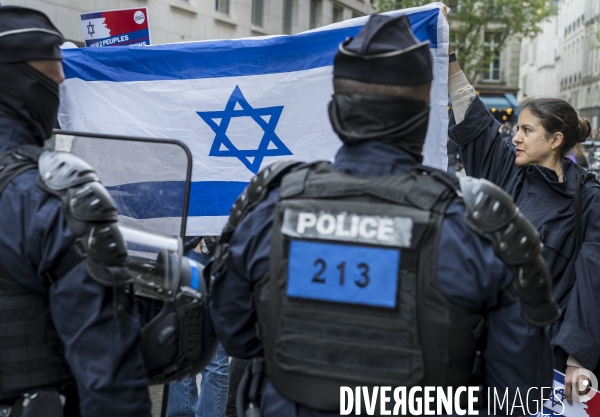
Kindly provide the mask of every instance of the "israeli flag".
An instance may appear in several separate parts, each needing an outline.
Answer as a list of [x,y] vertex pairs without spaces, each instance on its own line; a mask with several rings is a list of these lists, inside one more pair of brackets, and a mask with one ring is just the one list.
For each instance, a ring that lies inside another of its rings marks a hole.
[[[93,48],[63,50],[66,81],[62,84],[59,123],[64,130],[177,139],[186,143],[193,155],[193,171],[187,235],[219,235],[226,222],[231,206],[255,174],[267,165],[284,160],[332,160],[341,143],[330,126],[327,109],[332,93],[332,71],[333,57],[342,41],[357,34],[369,17],[361,17],[295,35],[169,44],[145,47]],[[429,41],[434,61],[434,80],[431,95],[431,116],[424,152],[424,164],[446,169],[448,40],[449,28],[441,11],[442,3],[433,3],[426,6],[389,12],[393,15],[408,14],[416,38]],[[172,214],[145,212],[142,205],[139,212],[131,214],[149,225],[163,221]],[[140,189],[144,182],[143,174],[137,184],[120,184],[118,178],[119,168],[115,162],[115,178],[102,178],[106,185],[119,186],[121,191]],[[165,181],[169,180],[169,161],[166,155],[151,168],[164,174]],[[130,155],[131,162],[137,155]]]
[[546,390],[543,397],[549,399],[543,403],[543,409],[538,412],[534,417],[547,417],[551,416],[564,417],[595,417],[600,416],[600,396],[596,389],[592,389],[585,395],[590,398],[585,402],[579,402],[575,400],[570,405],[566,399],[564,381],[566,375],[554,369],[554,378],[552,390]]

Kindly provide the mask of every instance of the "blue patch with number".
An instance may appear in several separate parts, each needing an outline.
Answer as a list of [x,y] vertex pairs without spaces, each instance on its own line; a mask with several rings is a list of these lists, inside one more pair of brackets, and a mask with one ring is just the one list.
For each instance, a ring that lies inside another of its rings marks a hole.
[[394,249],[301,241],[293,240],[290,245],[287,294],[291,297],[303,298],[342,303],[359,304],[379,307],[392,308],[396,307],[400,253],[399,249]]

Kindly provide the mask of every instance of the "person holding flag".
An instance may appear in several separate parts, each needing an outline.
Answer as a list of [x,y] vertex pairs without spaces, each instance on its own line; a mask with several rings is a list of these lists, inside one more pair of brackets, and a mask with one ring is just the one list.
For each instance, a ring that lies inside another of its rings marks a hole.
[[550,327],[549,332],[555,355],[555,368],[566,374],[564,391],[570,404],[579,378],[573,376],[575,372],[588,374],[588,381],[593,380],[589,373],[600,374],[600,280],[597,275],[600,268],[600,185],[595,177],[566,157],[577,144],[585,141],[591,131],[590,122],[579,117],[574,108],[566,101],[554,98],[539,98],[528,101],[522,106],[516,133],[511,143],[504,140],[498,130],[500,125],[485,107],[459,67],[455,59],[449,66],[449,92],[453,106],[453,117],[448,134],[458,145],[467,175],[488,180],[499,186],[512,196],[520,211],[537,227],[543,243],[543,255],[552,276],[554,297],[563,312],[562,318]]

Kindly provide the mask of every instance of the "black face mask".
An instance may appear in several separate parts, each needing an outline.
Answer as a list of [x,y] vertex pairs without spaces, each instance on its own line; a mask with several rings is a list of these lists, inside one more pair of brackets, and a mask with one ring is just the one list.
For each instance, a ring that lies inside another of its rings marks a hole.
[[401,97],[370,96],[357,94],[347,95],[334,94],[329,105],[329,117],[334,130],[345,144],[353,144],[368,140],[377,140],[405,150],[415,156],[422,162],[422,150],[427,131],[430,106],[424,102]]
[[36,138],[39,145],[43,145],[44,141],[50,137],[57,118],[59,103],[59,87],[55,82],[25,62],[13,64],[0,64],[0,112],[28,126]]

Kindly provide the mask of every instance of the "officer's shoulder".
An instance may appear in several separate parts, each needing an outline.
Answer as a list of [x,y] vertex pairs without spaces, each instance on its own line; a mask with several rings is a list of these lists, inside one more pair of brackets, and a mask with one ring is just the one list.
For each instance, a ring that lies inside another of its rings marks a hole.
[[77,156],[67,152],[45,151],[39,157],[38,165],[39,173],[39,184],[42,188],[51,193],[59,193],[71,187],[92,181],[98,181],[98,177],[92,167],[82,159]]
[[280,185],[283,177],[296,170],[303,168],[306,164],[296,161],[285,161],[268,166],[253,177],[249,184],[236,201],[232,207],[228,223],[224,231],[232,232],[245,216],[267,198],[269,192]]
[[447,206],[444,215],[443,224],[447,227],[453,230],[462,230],[461,234],[471,235],[476,236],[477,234],[471,229],[467,226],[465,221],[466,207],[462,199],[456,199]]
[[22,173],[11,181],[7,186],[3,193],[11,201],[11,205],[15,210],[19,210],[26,219],[28,215],[43,216],[51,219],[54,213],[62,209],[62,203],[60,199],[44,190],[40,187],[37,181],[39,174],[37,169],[31,169]]
[[39,173],[38,168],[31,168],[21,173],[10,181],[3,192],[10,193],[16,193],[24,195],[36,196],[42,196],[48,194],[37,185],[37,180]]
[[29,159],[37,164],[37,168],[33,167],[19,174],[10,181],[5,191],[9,193],[16,193],[22,195],[22,200],[39,208],[42,206],[61,207],[60,194],[68,188],[98,178],[90,166],[80,158],[69,153],[50,151],[32,151],[27,146],[15,151],[15,153]]

